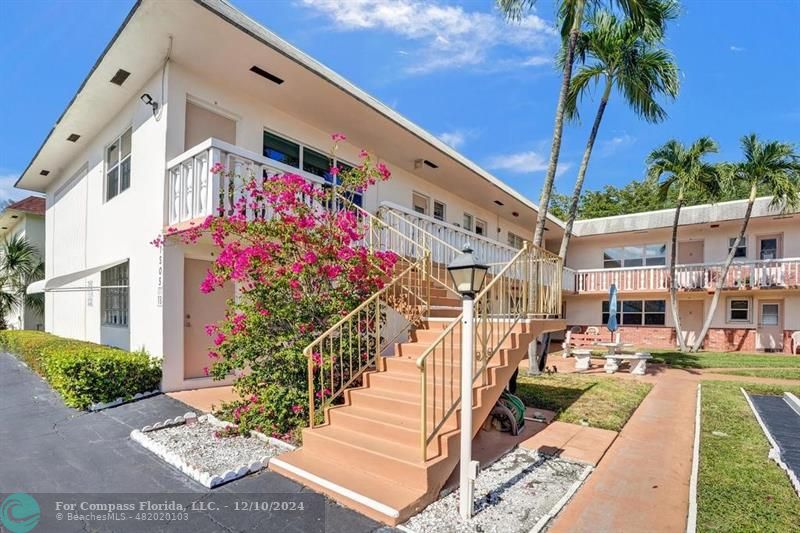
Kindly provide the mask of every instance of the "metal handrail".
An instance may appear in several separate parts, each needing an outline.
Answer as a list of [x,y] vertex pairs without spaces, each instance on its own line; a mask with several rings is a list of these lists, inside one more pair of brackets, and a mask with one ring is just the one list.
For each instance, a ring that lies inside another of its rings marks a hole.
[[408,265],[380,289],[335,323],[306,347],[303,352],[307,361],[309,426],[314,427],[317,423],[318,413],[333,403],[369,368],[380,368],[382,352],[404,333],[405,328],[399,328],[392,334],[386,334],[385,325],[389,308],[403,316],[409,325],[417,324],[430,314],[430,253],[423,245],[384,223],[366,211],[338,195],[334,195],[335,201],[356,213],[368,230],[363,243],[372,250],[380,246],[397,253],[399,261]]
[[[523,248],[497,273],[474,299],[475,310],[472,331],[476,353],[473,358],[472,387],[479,378],[482,386],[486,384],[486,371],[490,360],[500,350],[519,321],[534,316],[559,316],[561,301],[562,262],[559,257],[526,242]],[[464,333],[463,314],[460,314],[415,361],[420,374],[421,409],[420,442],[422,461],[429,459],[428,449],[461,403],[460,385],[460,373],[453,370],[460,361],[460,353],[456,350]],[[471,428],[460,428],[467,431]]]

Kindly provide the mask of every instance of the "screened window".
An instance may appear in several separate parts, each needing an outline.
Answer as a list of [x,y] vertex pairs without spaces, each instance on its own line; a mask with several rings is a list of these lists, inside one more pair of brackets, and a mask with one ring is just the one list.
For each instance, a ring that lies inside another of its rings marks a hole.
[[429,211],[429,198],[422,194],[413,191],[412,196],[412,202],[413,210],[418,213],[424,215],[428,215]]
[[511,232],[508,232],[508,244],[520,250],[524,245],[524,240],[522,237]]
[[463,228],[469,231],[473,231],[474,223],[474,218],[471,214],[465,213],[463,215]]
[[619,268],[649,266],[662,266],[666,264],[666,245],[660,244],[652,244],[648,245],[639,245],[605,249],[603,258],[604,262],[604,268]]
[[128,327],[129,300],[129,264],[126,262],[101,272],[101,308],[102,324],[107,326]]
[[[743,237],[735,251],[734,258],[747,258],[747,241],[746,237]],[[736,240],[736,236],[729,239],[729,245],[728,252],[729,254]]]
[[736,299],[732,298],[728,300],[728,322],[750,322],[750,313],[751,311],[749,299]]
[[446,219],[446,206],[444,203],[434,200],[433,205],[433,216],[436,220],[445,221]]
[[486,236],[487,234],[487,227],[488,227],[486,222],[480,219],[476,219],[475,222],[475,233],[479,235]]
[[268,158],[285,164],[294,167],[299,168],[300,158],[300,147],[298,144],[278,136],[265,130],[263,138],[263,155]]
[[[625,300],[618,301],[617,318],[617,323],[623,325],[651,325],[658,326],[665,325],[666,311],[666,305],[665,300]],[[610,307],[609,301],[602,301],[602,310],[601,323],[606,326],[610,315],[609,311]]]
[[106,166],[106,201],[110,200],[130,187],[131,164],[132,129],[130,128],[119,137],[112,142],[106,149],[106,156],[105,160]]

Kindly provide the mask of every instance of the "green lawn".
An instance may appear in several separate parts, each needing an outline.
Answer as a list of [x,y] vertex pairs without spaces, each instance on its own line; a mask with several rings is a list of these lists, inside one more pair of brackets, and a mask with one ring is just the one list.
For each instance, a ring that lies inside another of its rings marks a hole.
[[710,381],[702,383],[702,416],[698,495],[698,531],[763,531],[767,532],[800,531],[800,499],[794,491],[785,472],[767,457],[769,445],[749,406],[740,391],[740,386],[755,394],[780,394],[786,390],[800,395],[800,386],[778,386]]
[[526,376],[521,373],[518,379],[518,385],[516,393],[526,405],[554,411],[558,414],[555,419],[570,423],[587,423],[592,427],[620,431],[631,415],[651,389],[653,385],[632,380],[573,374],[553,374],[536,377]]
[[773,354],[754,354],[733,352],[723,353],[713,352],[683,353],[675,351],[658,350],[648,349],[653,357],[652,363],[666,363],[675,368],[742,368],[755,367],[796,368],[800,369],[800,356]]
[[716,373],[731,375],[746,376],[795,380],[800,381],[800,368],[760,368],[758,369],[721,370]]

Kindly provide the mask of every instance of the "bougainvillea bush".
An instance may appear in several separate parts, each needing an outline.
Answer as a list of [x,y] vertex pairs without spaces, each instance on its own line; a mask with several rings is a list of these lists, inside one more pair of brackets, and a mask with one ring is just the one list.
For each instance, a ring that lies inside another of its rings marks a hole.
[[[286,174],[269,177],[255,176],[234,176],[219,165],[211,170],[226,180],[243,180],[243,193],[228,212],[221,212],[187,231],[173,233],[187,244],[195,243],[204,235],[209,235],[217,250],[214,261],[199,290],[207,294],[229,284],[235,284],[237,297],[228,302],[224,321],[206,326],[210,341],[208,374],[219,380],[235,373],[235,388],[243,400],[223,406],[223,411],[243,432],[254,429],[279,437],[292,439],[297,428],[308,425],[307,360],[302,350],[338,320],[380,288],[391,274],[398,257],[391,252],[371,251],[361,243],[366,229],[357,215],[341,198],[364,190],[377,181],[389,179],[389,170],[381,163],[375,163],[367,152],[362,151],[359,165],[345,171],[332,166],[329,175],[336,188],[316,186],[298,175]],[[335,144],[345,138],[340,133],[333,136]]]

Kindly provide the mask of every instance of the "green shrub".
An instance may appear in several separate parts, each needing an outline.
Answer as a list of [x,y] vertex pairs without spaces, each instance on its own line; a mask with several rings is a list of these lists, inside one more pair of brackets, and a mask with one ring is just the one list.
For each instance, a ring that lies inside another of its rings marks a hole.
[[67,405],[84,410],[94,403],[112,402],[118,398],[130,399],[133,395],[158,389],[161,377],[160,362],[152,358],[145,352],[127,352],[120,349],[72,339],[66,339],[43,332],[31,331],[1,331],[0,336],[0,348],[15,354],[33,370],[45,378],[56,391],[60,393]]

